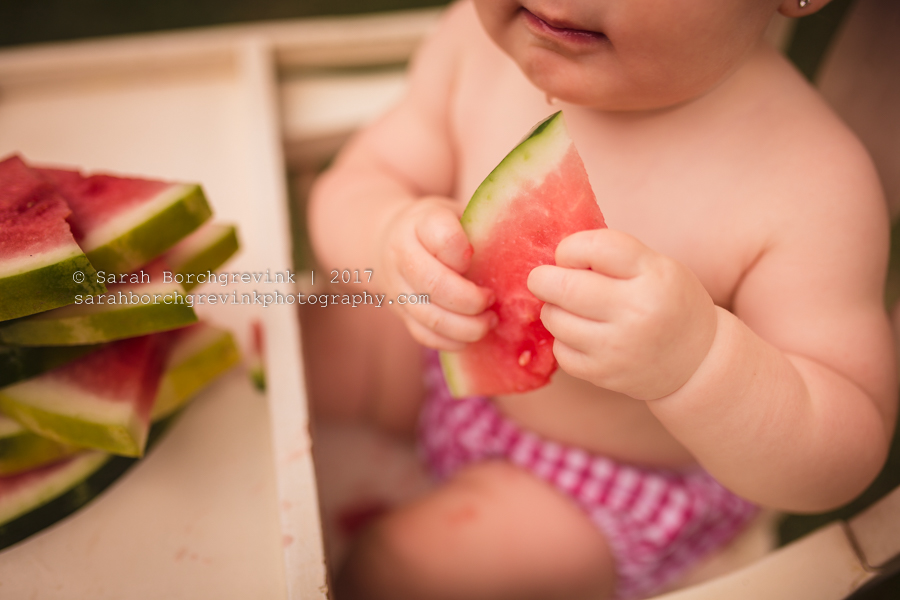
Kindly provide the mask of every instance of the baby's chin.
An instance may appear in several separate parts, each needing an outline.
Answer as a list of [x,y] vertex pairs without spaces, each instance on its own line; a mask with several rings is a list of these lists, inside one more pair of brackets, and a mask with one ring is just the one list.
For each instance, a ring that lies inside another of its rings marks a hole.
[[595,85],[590,87],[569,85],[565,82],[556,81],[552,78],[531,75],[526,73],[529,80],[551,100],[607,112],[631,112],[663,110],[684,104],[705,94],[709,89],[689,89],[683,88],[669,89],[647,86],[647,88],[637,85]]
[[519,67],[532,84],[552,99],[601,111],[619,112],[630,111],[654,111],[678,106],[700,97],[716,86],[721,77],[709,77],[695,81],[682,77],[672,77],[667,79],[645,80],[622,73],[615,65],[604,67],[589,67],[551,56],[532,56],[527,60],[515,60]]

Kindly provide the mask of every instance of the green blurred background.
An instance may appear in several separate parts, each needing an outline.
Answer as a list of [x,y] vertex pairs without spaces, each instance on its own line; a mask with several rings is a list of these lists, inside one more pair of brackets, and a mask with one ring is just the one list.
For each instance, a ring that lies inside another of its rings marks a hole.
[[5,46],[82,38],[246,22],[409,9],[446,5],[446,0],[0,0],[0,46]]

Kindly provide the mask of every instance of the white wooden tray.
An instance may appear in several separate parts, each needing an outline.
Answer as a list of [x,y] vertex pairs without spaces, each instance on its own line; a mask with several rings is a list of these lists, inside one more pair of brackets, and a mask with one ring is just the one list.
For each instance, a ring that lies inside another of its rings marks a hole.
[[[264,323],[268,386],[265,398],[252,389],[243,370],[235,371],[201,395],[148,456],[95,501],[71,517],[0,554],[0,596],[79,599],[128,598],[325,598],[326,582],[309,437],[297,318],[291,306],[199,306],[201,317],[231,328],[247,348],[251,321]],[[0,157],[16,151],[32,161],[203,183],[217,219],[238,223],[243,252],[222,270],[229,272],[277,272],[291,269],[277,73],[282,68],[403,61],[436,17],[428,11],[397,16],[271,24],[41,46],[0,52]],[[196,292],[269,292],[277,286],[231,284],[226,288],[199,288]],[[310,127],[308,114],[299,127]]]

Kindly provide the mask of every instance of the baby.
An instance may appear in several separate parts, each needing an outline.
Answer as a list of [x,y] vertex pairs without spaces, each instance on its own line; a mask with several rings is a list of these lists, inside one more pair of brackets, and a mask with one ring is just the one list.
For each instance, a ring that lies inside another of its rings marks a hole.
[[[892,334],[881,300],[888,245],[888,215],[876,174],[864,149],[797,72],[760,38],[774,12],[800,17],[820,9],[826,0],[473,0],[452,6],[411,67],[409,92],[398,107],[354,139],[315,187],[309,214],[319,259],[330,268],[372,268],[380,294],[429,294],[430,304],[392,304],[413,338],[429,348],[455,351],[480,338],[495,324],[491,293],[463,278],[472,251],[457,219],[476,186],[536,122],[562,109],[610,229],[580,232],[560,242],[555,265],[533,269],[527,286],[545,304],[540,318],[552,335],[560,369],[547,387],[522,395],[451,400],[432,368],[431,396],[422,410],[422,446],[445,484],[374,523],[355,545],[335,584],[338,599],[560,599],[640,597],[669,584],[708,552],[727,543],[760,506],[792,511],[821,511],[849,501],[873,479],[885,459],[895,417],[896,388]],[[369,414],[406,410],[382,397]]]

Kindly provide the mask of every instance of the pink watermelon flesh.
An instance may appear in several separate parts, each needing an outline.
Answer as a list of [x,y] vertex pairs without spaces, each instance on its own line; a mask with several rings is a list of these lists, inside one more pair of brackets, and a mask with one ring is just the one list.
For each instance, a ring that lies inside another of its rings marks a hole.
[[42,375],[0,390],[0,405],[3,411],[37,433],[64,443],[130,456],[141,456],[147,438],[152,408],[162,373],[164,354],[172,338],[150,335],[113,342],[90,354]]
[[[104,286],[95,282],[95,272],[74,238],[67,219],[71,212],[64,199],[17,156],[12,156],[0,162],[0,321],[36,313],[72,303],[76,294],[92,294],[104,291]],[[81,283],[75,281],[72,274],[79,270],[85,275]]]
[[111,403],[124,403],[132,406],[135,415],[145,427],[149,425],[149,417],[162,368],[160,338],[150,335],[121,340],[49,373],[48,377],[69,386],[90,392],[93,396]]
[[37,172],[48,181],[53,183],[66,199],[72,211],[71,224],[77,240],[81,241],[96,229],[122,213],[136,208],[177,184],[159,181],[120,177],[103,174],[84,176],[79,171],[47,168],[35,168]]
[[67,220],[72,210],[52,187],[43,181],[16,155],[0,162],[0,243],[0,261],[27,255],[38,254],[61,247],[77,246]]
[[[456,396],[520,393],[545,386],[558,366],[552,351],[553,337],[539,319],[543,304],[527,288],[527,277],[536,266],[554,263],[555,250],[561,240],[578,231],[606,227],[581,159],[564,126],[560,112],[541,126],[504,159],[475,194],[461,220],[474,248],[471,265],[466,277],[479,285],[494,290],[496,301],[490,308],[498,315],[498,325],[482,339],[458,353],[443,353],[441,358],[451,391]],[[554,145],[554,151],[546,153],[543,164],[531,165],[526,161],[540,161],[538,144],[544,144],[543,136],[552,136],[548,143]],[[535,181],[521,178],[523,163],[531,176],[531,166],[545,171]],[[498,200],[500,187],[508,191],[506,200]]]
[[202,224],[212,213],[200,186],[196,185],[100,174],[87,176],[77,171],[51,168],[37,168],[37,172],[46,180],[55,185],[72,210],[70,221],[76,239],[98,271],[127,273],[145,264],[170,248]]

